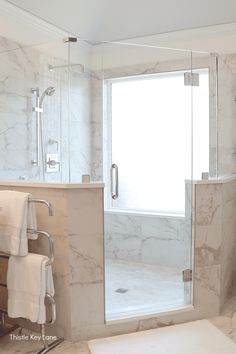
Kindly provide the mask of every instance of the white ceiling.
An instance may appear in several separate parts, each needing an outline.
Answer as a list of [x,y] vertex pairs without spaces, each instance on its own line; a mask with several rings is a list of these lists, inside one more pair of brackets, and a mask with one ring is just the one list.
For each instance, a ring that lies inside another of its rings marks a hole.
[[56,26],[82,38],[93,41],[106,40],[117,40],[144,36],[158,33],[162,33],[227,23],[236,22],[236,0],[126,0],[20,0],[10,0],[9,2],[16,5],[45,20]]

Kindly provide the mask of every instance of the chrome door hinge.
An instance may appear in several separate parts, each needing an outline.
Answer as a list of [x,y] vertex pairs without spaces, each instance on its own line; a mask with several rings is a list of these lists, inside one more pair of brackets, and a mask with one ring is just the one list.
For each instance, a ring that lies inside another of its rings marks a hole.
[[186,269],[182,271],[182,278],[183,282],[188,282],[192,281],[192,269]]
[[184,75],[184,85],[189,86],[199,86],[199,74],[197,73],[185,72]]

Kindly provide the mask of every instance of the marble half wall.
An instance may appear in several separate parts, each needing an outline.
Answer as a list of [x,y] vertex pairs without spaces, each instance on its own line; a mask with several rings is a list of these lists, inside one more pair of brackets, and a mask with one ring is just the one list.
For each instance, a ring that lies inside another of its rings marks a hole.
[[[50,232],[55,240],[55,261],[53,265],[53,271],[56,289],[56,298],[58,309],[58,320],[55,325],[53,333],[74,341],[115,335],[164,326],[218,315],[231,289],[234,275],[233,271],[235,262],[234,257],[235,235],[235,201],[236,179],[226,181],[208,181],[194,185],[194,242],[195,266],[193,270],[193,307],[189,307],[178,312],[168,312],[143,318],[130,318],[126,321],[105,323],[104,286],[104,269],[103,188],[76,187],[70,186],[52,187],[48,185],[44,187],[10,186],[2,185],[0,189],[12,189],[31,192],[35,197],[43,198],[52,202],[55,213],[53,217],[48,217],[47,212],[42,206],[38,206],[39,227]],[[45,245],[40,243],[37,248],[31,249],[43,253]]]
[[[46,231],[52,236],[55,246],[55,258],[52,266],[55,289],[55,296],[57,315],[56,324],[47,327],[47,334],[56,335],[69,340],[73,340],[83,336],[84,331],[89,333],[89,325],[104,323],[103,301],[104,297],[103,284],[104,284],[103,263],[103,184],[74,185],[53,185],[52,188],[41,185],[27,187],[27,182],[20,185],[0,186],[0,190],[14,190],[31,193],[34,198],[44,199],[52,204],[53,216],[49,216],[45,205],[36,204],[38,229]],[[37,241],[30,241],[29,248],[31,252],[48,255],[48,241],[40,236]],[[39,332],[39,326],[24,320],[16,319],[14,321],[22,326]],[[5,281],[6,277],[7,262],[0,262],[0,280]],[[0,304],[5,310],[7,295],[5,289],[0,290]],[[47,311],[50,315],[50,307]]]
[[[211,294],[209,305],[219,311],[221,309],[232,290],[235,275],[234,273],[235,265],[234,252],[236,240],[236,220],[235,216],[236,210],[236,181],[234,179],[226,182],[212,182],[196,184],[196,191],[195,238],[195,289],[203,294],[206,286]],[[207,306],[207,298],[204,306]]]

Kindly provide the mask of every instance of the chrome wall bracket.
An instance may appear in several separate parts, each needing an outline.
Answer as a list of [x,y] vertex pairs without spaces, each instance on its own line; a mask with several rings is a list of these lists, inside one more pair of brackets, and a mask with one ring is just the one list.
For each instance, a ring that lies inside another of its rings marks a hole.
[[77,37],[65,37],[64,39],[63,37],[63,42],[66,43],[76,43],[77,41]]

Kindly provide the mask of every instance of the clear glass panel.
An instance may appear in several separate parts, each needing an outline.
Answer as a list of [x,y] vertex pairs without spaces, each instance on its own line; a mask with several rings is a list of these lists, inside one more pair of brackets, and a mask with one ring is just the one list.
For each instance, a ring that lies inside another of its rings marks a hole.
[[[59,67],[67,63],[68,52],[67,47],[62,40],[41,45],[29,46],[24,46],[9,39],[1,38],[0,43],[0,79],[1,83],[0,106],[1,120],[0,124],[1,140],[0,149],[1,159],[0,174],[2,180],[14,180],[21,179],[52,182],[62,182],[65,176],[64,172],[66,167],[62,164],[69,158],[63,159],[65,139],[63,135],[65,131],[65,124],[68,124],[68,75],[65,69],[54,70],[54,68]],[[49,156],[54,156],[57,163],[56,168],[50,170],[50,166],[46,163]],[[66,145],[69,139],[66,135]]]
[[91,151],[92,133],[93,135],[91,114],[92,110],[92,89],[91,85],[92,81],[91,60],[91,45],[80,40],[76,43],[69,43],[69,73],[70,77],[69,84],[69,96],[70,100],[69,107],[69,122],[70,128],[68,137],[69,145],[69,167],[70,183],[77,183],[82,181],[82,175],[91,175]]
[[[106,319],[111,320],[157,313],[182,307],[191,303],[191,282],[182,282],[182,271],[191,269],[191,238],[192,182],[192,86],[188,82],[185,86],[185,74],[191,74],[191,52],[168,50],[147,46],[112,44],[105,44],[103,48],[103,99],[104,104],[103,175],[106,183],[105,214],[105,269]],[[118,196],[117,193],[117,170],[118,166]]]
[[192,103],[193,125],[193,176],[194,180],[198,180],[217,177],[218,173],[217,142],[217,74],[216,59],[214,55],[210,55],[207,53],[193,53],[192,60],[193,72],[199,75],[199,83],[195,86],[192,87]]

